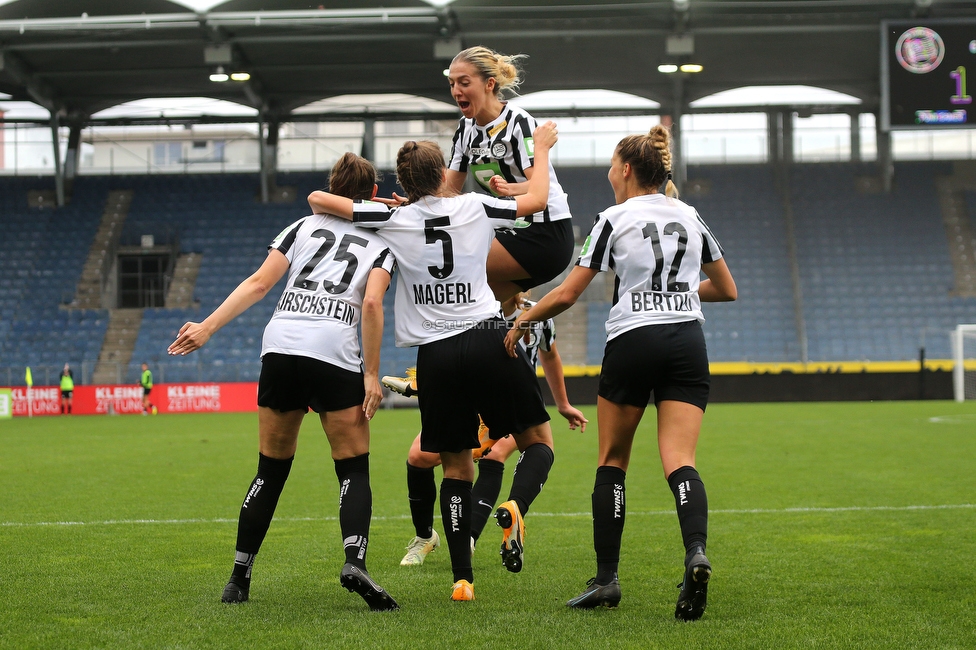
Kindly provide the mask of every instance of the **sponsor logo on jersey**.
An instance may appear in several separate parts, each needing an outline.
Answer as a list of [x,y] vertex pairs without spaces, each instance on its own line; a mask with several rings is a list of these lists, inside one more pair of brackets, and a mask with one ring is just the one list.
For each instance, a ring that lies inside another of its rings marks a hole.
[[528,137],[523,139],[523,143],[528,156],[530,157],[534,157],[534,137]]
[[502,131],[507,125],[507,120],[503,120],[502,122],[488,130],[488,134],[489,138],[494,136],[498,133]]
[[413,291],[415,304],[420,305],[434,304],[438,305],[445,304],[466,304],[475,302],[472,292],[471,283],[430,283],[426,284],[413,284]]
[[589,248],[591,243],[592,235],[588,235],[585,240],[580,255],[583,256],[587,254]]
[[306,314],[337,320],[351,326],[354,325],[356,313],[355,308],[341,300],[325,296],[317,296],[307,292],[289,290],[284,292],[276,307],[276,312],[282,312]]
[[675,312],[691,312],[694,308],[690,293],[679,293],[673,294],[649,291],[630,291],[632,310],[634,312],[664,311]]
[[472,147],[468,149],[468,154],[472,157],[490,157],[492,154],[492,149],[488,147]]

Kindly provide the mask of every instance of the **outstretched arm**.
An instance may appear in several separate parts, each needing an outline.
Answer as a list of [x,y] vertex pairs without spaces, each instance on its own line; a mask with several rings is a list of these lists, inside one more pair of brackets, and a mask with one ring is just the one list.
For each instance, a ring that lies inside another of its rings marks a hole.
[[272,249],[262,266],[251,276],[242,282],[223,302],[216,310],[201,323],[187,322],[181,329],[177,338],[168,348],[168,354],[182,356],[201,348],[211,337],[216,332],[251,306],[261,300],[289,269],[288,259],[278,250]]
[[579,266],[574,266],[571,272],[561,284],[547,294],[529,310],[519,315],[505,339],[505,346],[510,356],[516,357],[515,346],[519,337],[524,333],[524,329],[534,322],[542,321],[555,316],[572,306],[599,271],[595,269]]
[[392,278],[385,269],[375,268],[369,274],[364,295],[362,313],[362,340],[364,367],[364,384],[366,395],[363,405],[363,409],[367,419],[371,419],[380,405],[383,395],[378,376],[380,361],[380,354],[384,324],[383,298]]
[[574,431],[578,425],[581,432],[585,432],[586,425],[588,421],[582,412],[572,406],[568,399],[565,384],[562,362],[554,340],[548,351],[539,349],[539,357],[546,379],[551,391],[559,413],[568,420],[570,429]]

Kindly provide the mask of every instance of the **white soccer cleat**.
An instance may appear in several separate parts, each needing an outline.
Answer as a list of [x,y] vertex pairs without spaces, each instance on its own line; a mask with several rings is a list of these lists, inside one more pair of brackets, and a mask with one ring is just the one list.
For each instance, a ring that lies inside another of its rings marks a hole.
[[380,382],[389,389],[406,397],[411,397],[416,396],[418,392],[416,374],[416,368],[408,368],[406,377],[383,376]]
[[424,538],[415,536],[407,546],[407,552],[399,564],[402,566],[418,566],[423,564],[427,555],[439,547],[440,541],[437,532],[433,530],[431,538]]

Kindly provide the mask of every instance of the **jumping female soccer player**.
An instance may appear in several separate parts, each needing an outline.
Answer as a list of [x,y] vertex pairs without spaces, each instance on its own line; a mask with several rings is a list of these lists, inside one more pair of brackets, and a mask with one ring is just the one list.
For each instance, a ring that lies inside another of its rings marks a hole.
[[[635,431],[652,396],[656,407],[659,450],[664,472],[673,493],[685,549],[685,572],[674,616],[681,620],[697,620],[704,613],[711,566],[705,554],[707,530],[707,501],[703,483],[695,467],[695,451],[710,386],[701,301],[733,301],[738,293],[719,244],[694,208],[679,201],[671,176],[670,134],[666,128],[655,125],[647,135],[625,137],[614,151],[608,176],[617,204],[598,215],[576,265],[564,282],[518,318],[505,343],[512,354],[522,328],[570,308],[598,272],[613,268],[618,280],[607,325],[607,341],[598,390],[599,462],[592,499],[597,573],[583,592],[566,603],[573,608],[615,607],[622,597],[617,572],[625,512],[625,480]],[[702,270],[709,279],[700,282]]]

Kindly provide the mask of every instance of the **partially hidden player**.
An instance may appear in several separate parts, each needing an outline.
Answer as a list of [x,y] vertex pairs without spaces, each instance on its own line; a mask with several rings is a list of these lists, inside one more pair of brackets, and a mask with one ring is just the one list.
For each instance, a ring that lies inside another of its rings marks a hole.
[[[400,564],[404,566],[421,565],[429,553],[440,545],[439,537],[433,526],[436,491],[434,468],[441,464],[439,455],[421,450],[421,437],[419,433],[411,445],[407,462],[408,497],[415,533]],[[488,428],[482,424],[479,428],[479,439],[482,444],[474,453],[478,466],[478,475],[472,489],[471,553],[492,513],[502,486],[505,462],[519,448],[511,435],[494,441],[489,435]],[[520,342],[533,369],[541,363],[557,409],[567,420],[572,431],[578,428],[584,433],[588,419],[569,402],[565,386],[562,363],[556,344],[555,322],[549,319],[524,332]],[[502,313],[506,319],[511,321],[534,304],[520,292],[502,304]]]
[[[708,515],[706,491],[695,465],[695,452],[710,385],[701,302],[736,300],[737,289],[723,257],[723,250],[695,209],[678,200],[671,174],[670,132],[662,126],[654,126],[647,135],[627,136],[615,147],[608,176],[617,203],[598,215],[577,262],[565,281],[519,317],[504,343],[513,354],[522,328],[555,315],[571,307],[598,272],[614,269],[618,280],[607,324],[607,340],[598,389],[599,458],[592,498],[594,541],[598,570],[584,591],[567,603],[572,608],[616,607],[621,598],[618,565],[626,510],[625,481],[635,432],[651,398],[656,405],[658,445],[664,472],[674,497],[685,551],[684,572],[674,616],[681,620],[697,620],[704,613],[712,567],[705,553]],[[709,278],[700,282],[701,271]]]
[[[340,585],[361,595],[372,610],[398,610],[397,602],[367,573],[366,559],[372,504],[369,476],[369,421],[383,399],[378,374],[383,325],[382,298],[389,285],[395,260],[385,244],[376,236],[331,215],[312,215],[295,222],[273,240],[265,263],[247,279],[202,323],[185,323],[168,353],[182,356],[202,347],[215,332],[264,297],[286,273],[285,288],[263,336],[262,365],[258,388],[259,452],[258,468],[240,510],[235,563],[221,600],[225,603],[245,602],[249,597],[252,566],[269,527],[295,455],[300,426],[308,409],[317,412],[330,444],[339,486],[339,521],[346,559],[340,573]],[[376,190],[376,171],[368,161],[348,152],[334,165],[328,185],[337,194],[358,199],[371,199]],[[362,358],[356,330],[362,322]]]

